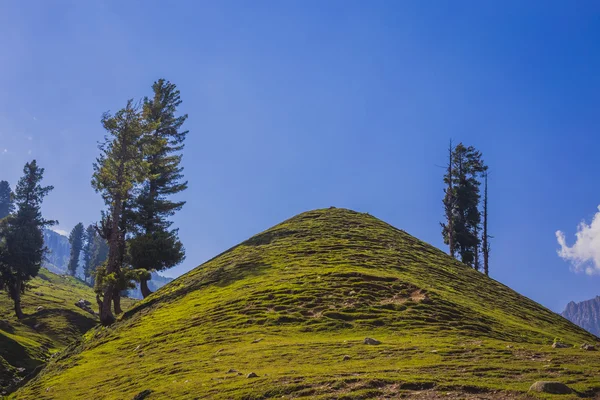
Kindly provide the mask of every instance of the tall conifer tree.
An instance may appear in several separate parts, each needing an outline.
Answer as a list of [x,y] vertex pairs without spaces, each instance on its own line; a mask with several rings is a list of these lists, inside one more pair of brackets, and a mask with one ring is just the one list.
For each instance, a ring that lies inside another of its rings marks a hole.
[[449,247],[449,254],[453,257],[455,257],[455,244],[453,223],[454,218],[455,201],[453,179],[454,181],[453,164],[453,156],[454,148],[452,144],[452,140],[450,140],[448,162],[446,174],[444,176],[444,182],[447,186],[444,190],[444,197],[443,201],[446,220],[446,224],[441,223],[444,240]]
[[13,195],[9,183],[6,181],[0,181],[0,220],[6,217],[13,212]]
[[89,225],[85,230],[83,239],[84,243],[82,250],[83,254],[83,271],[84,279],[87,283],[91,275],[91,264],[93,255],[94,247],[94,242],[96,234],[97,234],[94,225]]
[[[133,268],[149,271],[168,269],[178,264],[185,258],[185,252],[182,244],[178,238],[177,230],[170,229],[172,223],[169,218],[182,208],[185,202],[172,200],[172,196],[187,189],[187,182],[183,181],[181,162],[185,139],[188,132],[181,129],[188,115],[177,116],[176,112],[181,103],[180,93],[175,84],[161,79],[154,83],[152,87],[154,93],[152,98],[145,98],[143,112],[147,125],[155,128],[145,136],[146,154],[145,158],[149,169],[148,177],[142,187],[133,207],[134,234],[129,243],[129,259]],[[140,275],[140,287],[144,298],[151,293],[147,284],[150,273]]]
[[106,261],[108,254],[108,247],[106,242],[97,232],[96,226],[90,224],[86,229],[84,237],[85,244],[83,248],[84,278],[88,282],[94,287],[96,269]]
[[144,121],[138,107],[130,99],[125,107],[114,115],[104,114],[102,123],[107,133],[105,140],[100,146],[101,154],[94,165],[94,172],[92,184],[96,191],[100,192],[108,208],[107,212],[103,214],[100,230],[102,237],[108,241],[108,259],[104,267],[99,267],[96,273],[96,285],[97,299],[100,310],[100,319],[103,324],[110,324],[115,321],[111,309],[111,303],[114,303],[115,313],[120,313],[120,294],[123,277],[122,270],[125,255],[126,213],[128,209],[127,202],[131,199],[135,186],[145,180],[148,172],[147,163],[144,158],[143,145],[144,135],[148,132],[149,128]]
[[44,170],[38,166],[34,160],[25,165],[23,177],[17,183],[14,198],[17,208],[16,213],[2,220],[0,224],[1,241],[0,246],[0,287],[6,290],[13,301],[15,313],[18,318],[23,318],[24,314],[21,309],[21,294],[25,289],[25,282],[38,275],[45,251],[43,236],[43,228],[55,225],[56,221],[45,220],[41,213],[41,205],[44,198],[53,190],[53,186],[41,186]]
[[96,234],[94,237],[94,241],[93,250],[90,268],[89,272],[90,276],[90,283],[94,286],[95,284],[96,270],[104,264],[108,257],[109,250],[107,242],[100,235]]
[[445,243],[449,243],[451,238],[456,252],[460,255],[461,261],[475,268],[479,269],[479,248],[480,244],[479,229],[481,222],[481,214],[479,210],[480,196],[480,177],[487,168],[483,161],[481,153],[471,146],[467,147],[460,143],[452,149],[451,160],[451,167],[443,178],[447,186],[444,200],[446,220],[442,225],[442,233]]
[[81,252],[83,247],[84,233],[84,227],[82,223],[78,223],[72,230],[69,237],[69,241],[71,246],[70,253],[70,257],[68,265],[68,270],[71,276],[75,276],[79,265],[79,260]]

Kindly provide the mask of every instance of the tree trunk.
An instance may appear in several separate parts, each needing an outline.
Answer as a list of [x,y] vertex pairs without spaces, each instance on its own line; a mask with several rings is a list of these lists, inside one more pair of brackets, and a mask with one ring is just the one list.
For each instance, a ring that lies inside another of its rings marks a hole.
[[114,311],[117,316],[123,312],[121,308],[120,301],[121,300],[120,293],[118,289],[115,289],[115,291],[113,295]]
[[[480,270],[479,257],[479,244],[478,242],[475,246],[474,251],[474,268],[477,272],[478,271]],[[479,236],[478,229],[475,229],[474,235],[479,241]]]
[[108,285],[104,291],[104,296],[100,302],[99,300],[100,314],[100,320],[103,325],[111,325],[116,320],[111,311],[112,295],[114,291],[113,285]]
[[451,206],[450,211],[450,215],[448,215],[448,232],[449,250],[450,254],[454,259],[455,255],[455,243],[454,238],[453,215],[453,211],[454,207],[453,202],[453,182],[452,184],[453,174],[452,166],[453,160],[453,149],[452,140],[450,140],[449,152],[448,171],[449,180],[448,183],[448,190],[450,194],[450,200]]
[[12,299],[14,302],[14,307],[15,315],[16,315],[18,319],[23,319],[24,315],[21,308],[21,283],[19,279],[13,286],[12,284],[10,290],[10,295]]
[[142,277],[140,281],[140,287],[143,298],[149,297],[148,296],[153,293],[149,288],[148,285],[148,279],[147,279],[144,277]]
[[[119,265],[121,258],[120,252],[121,248],[120,242],[121,238],[120,226],[119,226],[122,209],[122,202],[117,199],[113,208],[110,222],[111,226],[110,231],[110,237],[108,238],[109,252],[106,268],[106,275],[115,274],[118,278],[120,271]],[[104,282],[102,302],[100,308],[100,320],[103,325],[109,325],[115,322],[115,318],[111,311],[111,307],[113,302],[114,294],[117,289],[115,284],[111,282]]]
[[484,205],[483,209],[484,213],[483,218],[483,253],[484,269],[484,273],[489,277],[489,252],[490,248],[488,240],[489,239],[488,230],[488,224],[487,220],[488,216],[488,198],[487,179],[488,175],[486,170],[484,178]]

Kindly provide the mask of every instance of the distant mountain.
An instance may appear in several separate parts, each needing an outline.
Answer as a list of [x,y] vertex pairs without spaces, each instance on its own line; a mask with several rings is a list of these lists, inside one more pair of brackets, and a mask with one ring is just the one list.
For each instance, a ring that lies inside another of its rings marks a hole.
[[70,254],[70,244],[68,238],[54,231],[45,228],[44,233],[44,242],[49,251],[46,255],[46,260],[43,266],[52,272],[58,274],[62,274],[66,273]]
[[572,302],[569,303],[561,315],[577,325],[598,336],[600,336],[600,296],[597,296],[596,298],[578,303]]
[[[148,281],[148,286],[150,290],[154,292],[160,288],[173,280],[173,278],[165,277],[155,272],[152,272],[152,277],[150,281]],[[135,289],[130,289],[128,292],[128,296],[135,299],[142,299],[143,297],[138,283]]]

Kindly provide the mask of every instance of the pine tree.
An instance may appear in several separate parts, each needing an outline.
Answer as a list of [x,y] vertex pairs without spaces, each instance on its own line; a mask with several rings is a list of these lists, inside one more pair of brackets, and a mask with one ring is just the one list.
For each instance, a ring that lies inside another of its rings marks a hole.
[[187,189],[187,182],[183,181],[181,162],[185,139],[188,131],[182,131],[181,128],[188,115],[176,116],[177,107],[181,104],[180,94],[175,85],[162,79],[152,84],[154,95],[152,99],[144,98],[144,117],[148,125],[156,127],[144,138],[147,149],[146,159],[149,169],[149,173],[133,206],[134,235],[128,243],[131,266],[135,269],[145,270],[149,273],[139,275],[140,287],[144,298],[151,293],[146,282],[150,277],[149,271],[168,269],[180,263],[185,258],[185,252],[182,244],[178,238],[177,231],[169,229],[172,224],[169,218],[182,208],[185,202],[171,200],[170,197]]
[[9,183],[6,181],[0,181],[0,220],[6,217],[13,212],[13,194],[10,187]]
[[95,225],[89,225],[86,229],[84,235],[83,261],[84,280],[94,287],[95,282],[95,275],[96,269],[104,263],[108,256],[108,246],[106,242],[98,233]]
[[56,221],[45,220],[41,213],[41,205],[44,198],[53,190],[52,186],[41,186],[44,172],[43,168],[38,167],[36,160],[26,164],[24,168],[24,175],[17,183],[14,199],[17,206],[17,212],[2,220],[0,228],[2,240],[0,247],[0,287],[6,290],[13,301],[16,316],[20,319],[24,317],[21,307],[21,294],[25,289],[25,282],[38,275],[45,251],[43,236],[43,228],[55,225]]
[[95,281],[96,273],[97,269],[103,265],[107,259],[109,250],[107,242],[100,235],[96,234],[94,237],[94,242],[92,255],[91,264],[89,272],[90,276],[90,283],[93,287],[95,285]]
[[452,144],[452,140],[450,140],[447,170],[446,174],[444,176],[444,182],[446,185],[444,192],[444,197],[443,201],[446,220],[446,224],[441,223],[442,229],[442,236],[443,234],[445,244],[449,245],[449,254],[454,258],[456,250],[455,251],[454,229],[453,225],[454,217],[455,199],[454,192],[453,179],[454,175],[453,170],[453,156],[454,148]]
[[460,143],[452,150],[451,159],[451,166],[444,178],[447,187],[444,199],[447,221],[442,224],[442,232],[445,243],[449,243],[451,237],[456,252],[460,255],[461,261],[475,268],[479,268],[479,254],[480,238],[478,233],[481,222],[481,214],[479,210],[480,194],[479,188],[480,184],[479,178],[486,168],[483,162],[481,153],[471,146],[467,147]]
[[83,248],[84,232],[84,227],[82,223],[78,223],[72,230],[69,237],[69,242],[71,246],[70,255],[70,259],[68,265],[68,270],[71,275],[75,277],[79,264],[79,260],[82,248]]
[[489,277],[489,259],[490,247],[489,240],[491,237],[488,233],[488,174],[487,169],[484,173],[484,190],[483,213],[483,228],[482,245],[484,268],[484,273]]
[[92,259],[94,251],[94,244],[95,238],[97,234],[94,225],[89,225],[86,229],[84,233],[83,239],[84,243],[82,250],[83,254],[83,271],[84,279],[87,283],[90,278],[92,270]]
[[115,313],[120,313],[120,294],[123,277],[122,269],[125,255],[126,219],[127,202],[131,199],[135,186],[145,180],[148,172],[147,164],[144,159],[143,142],[144,134],[150,130],[143,119],[138,107],[130,100],[125,107],[113,116],[107,113],[103,115],[102,123],[107,133],[105,140],[100,146],[101,154],[94,165],[92,184],[96,191],[101,194],[109,211],[103,215],[99,230],[102,236],[108,243],[108,259],[105,264],[97,269],[95,285],[100,312],[100,319],[103,324],[110,324],[115,321],[111,309],[111,303],[114,303]]

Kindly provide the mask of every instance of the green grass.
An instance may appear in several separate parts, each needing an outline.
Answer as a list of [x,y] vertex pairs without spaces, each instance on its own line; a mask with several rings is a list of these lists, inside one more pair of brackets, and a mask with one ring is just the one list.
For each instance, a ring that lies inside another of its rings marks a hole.
[[82,335],[97,324],[97,319],[74,305],[81,298],[95,303],[95,295],[92,289],[73,277],[59,276],[42,268],[37,278],[27,283],[27,290],[22,296],[22,307],[26,317],[20,321],[14,316],[13,303],[4,292],[0,298],[0,392],[4,391],[34,370],[48,361],[53,354],[78,341]]
[[[146,399],[250,399],[285,398],[350,399],[399,397],[409,395],[421,398],[487,396],[523,397],[534,380],[556,380],[570,385],[581,397],[593,396],[600,388],[597,376],[600,366],[599,353],[580,350],[579,344],[597,342],[596,338],[556,314],[499,283],[455,261],[441,251],[369,215],[342,209],[329,209],[306,212],[272,228],[227,251],[166,286],[132,308],[111,328],[98,327],[89,331],[82,342],[60,355],[37,377],[13,396],[19,399],[129,399],[146,390],[153,391]],[[556,336],[575,347],[567,349],[550,348]],[[362,344],[366,336],[382,341],[377,347]],[[256,372],[258,378],[245,378],[249,372]]]

